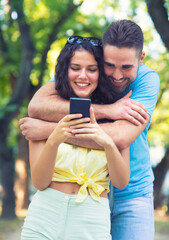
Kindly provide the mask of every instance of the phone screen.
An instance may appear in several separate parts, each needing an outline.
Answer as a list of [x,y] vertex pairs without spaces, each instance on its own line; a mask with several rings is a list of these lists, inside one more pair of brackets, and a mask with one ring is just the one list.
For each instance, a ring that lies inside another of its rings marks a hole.
[[84,116],[82,117],[90,117],[90,111],[91,99],[81,98],[70,98],[70,114],[80,113]]

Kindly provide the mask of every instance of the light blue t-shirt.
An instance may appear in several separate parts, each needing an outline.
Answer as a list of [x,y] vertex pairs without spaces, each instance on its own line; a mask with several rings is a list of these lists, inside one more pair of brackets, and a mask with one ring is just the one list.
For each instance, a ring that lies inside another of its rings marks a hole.
[[53,77],[48,81],[50,82],[54,82],[55,81],[55,77]]
[[[154,177],[151,165],[150,159],[149,148],[148,144],[147,139],[148,130],[150,125],[150,120],[145,129],[136,139],[130,146],[130,180],[128,186],[123,189],[114,188],[114,198],[119,200],[135,198],[136,197],[142,196],[145,194],[153,192],[153,185]],[[153,70],[143,64],[139,66],[138,73],[136,78],[125,91],[124,95],[131,90],[133,91],[131,98],[140,102],[146,107],[150,116],[151,116],[154,110],[157,101],[160,84],[160,79],[157,73]]]

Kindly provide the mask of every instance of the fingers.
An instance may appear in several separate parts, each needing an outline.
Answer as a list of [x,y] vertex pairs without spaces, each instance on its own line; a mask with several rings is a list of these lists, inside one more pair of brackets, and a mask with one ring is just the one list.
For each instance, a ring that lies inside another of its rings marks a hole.
[[21,126],[20,124],[20,130],[22,135],[25,136],[26,139],[27,132],[27,128],[26,130],[23,123]]
[[67,124],[65,125],[69,127],[72,126],[82,124],[87,123],[85,122],[90,122],[90,118],[82,118],[82,114],[70,114],[66,116],[60,121],[65,124]]
[[136,105],[138,104],[132,104],[131,109],[132,110],[128,113],[132,116],[141,123],[142,123],[144,124],[148,118],[149,116],[146,108],[140,103],[141,104]]
[[85,128],[93,128],[93,124],[89,123],[85,123],[87,122],[84,123],[73,125],[70,126],[70,129],[74,129]]
[[[125,99],[124,103],[126,107],[127,106],[138,113],[134,116],[132,113],[133,118],[134,117],[136,116],[136,120],[138,120],[142,123],[144,123],[143,118],[146,119],[147,119],[147,114],[148,112],[145,106],[141,103],[135,100],[130,98],[132,94],[132,90],[124,96],[123,99]],[[141,115],[139,118],[139,114],[138,116],[139,113]]]
[[132,109],[130,115],[132,116],[141,123],[143,124],[146,123],[149,116],[147,112],[146,112],[141,109],[134,109],[133,111]]
[[27,118],[26,116],[25,118],[21,118],[19,121],[19,124],[20,126],[25,123],[25,122]]
[[73,119],[77,119],[82,118],[82,114],[68,114],[70,115],[66,115],[61,121],[68,122],[72,120]]
[[23,118],[19,120],[19,126],[23,136],[24,135],[25,135],[24,131],[24,127],[25,119],[27,118]]
[[29,131],[30,127],[28,123],[28,120],[31,118],[28,117],[26,117],[19,120],[19,126],[21,133],[25,138],[27,140],[35,140],[31,138],[29,136]]
[[136,111],[131,110],[127,113],[129,114],[126,114],[125,119],[137,126],[141,125],[139,124],[144,124],[148,122],[149,116],[148,118],[148,114],[145,115],[145,118]]
[[122,115],[125,115],[121,117],[131,122],[136,125],[138,125],[146,123],[148,118],[149,118],[148,112],[145,106],[139,102],[135,100],[131,99],[127,99],[125,103],[125,107]]
[[84,137],[84,135],[88,135],[87,136],[91,134],[93,135],[96,131],[96,129],[90,128],[79,128],[77,129],[72,129],[72,135],[73,133],[76,137],[76,133],[77,135],[82,134]]
[[138,126],[141,124],[140,121],[136,120],[135,118],[130,115],[127,115],[125,119],[135,125]]
[[24,118],[23,118],[19,120],[19,125],[20,125],[24,122]]
[[94,113],[94,111],[92,107],[90,107],[90,122],[93,123],[91,124],[96,123],[96,119]]
[[148,112],[146,107],[141,103],[135,100],[131,99],[130,100],[133,106],[135,106],[140,107],[138,108],[146,112],[147,113]]

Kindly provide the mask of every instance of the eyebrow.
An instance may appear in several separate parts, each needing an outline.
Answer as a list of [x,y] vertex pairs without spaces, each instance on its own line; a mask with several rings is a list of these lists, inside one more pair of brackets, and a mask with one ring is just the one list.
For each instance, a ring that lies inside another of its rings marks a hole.
[[126,65],[122,65],[122,67],[132,67],[134,65],[132,64],[124,64]]
[[[121,68],[126,67],[132,67],[134,65],[130,64],[125,64],[121,66],[123,67]],[[104,62],[104,63],[110,66],[115,66],[115,64],[105,61]]]

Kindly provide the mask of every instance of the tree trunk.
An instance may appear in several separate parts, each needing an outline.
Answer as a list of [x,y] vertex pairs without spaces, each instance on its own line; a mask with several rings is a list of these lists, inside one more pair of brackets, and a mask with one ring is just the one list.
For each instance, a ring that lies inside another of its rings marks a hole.
[[32,69],[32,60],[34,56],[34,45],[30,33],[29,25],[26,22],[25,16],[23,8],[23,0],[19,0],[17,1],[11,1],[10,3],[13,10],[17,11],[18,15],[18,23],[22,45],[21,63],[20,68],[20,72],[14,87],[11,98],[6,106],[6,110],[4,116],[0,120],[0,157],[2,164],[2,182],[4,194],[3,196],[2,211],[2,217],[10,218],[11,217],[15,217],[15,197],[13,188],[14,186],[14,159],[13,152],[8,147],[7,138],[8,134],[10,134],[9,130],[9,126],[11,121],[17,114],[19,109],[29,90],[30,86],[30,81],[29,77]]
[[12,149],[9,148],[6,143],[7,133],[7,129],[8,123],[5,122],[7,121],[0,120],[0,154],[2,169],[2,184],[3,188],[2,207],[2,212],[1,216],[4,218],[12,218],[16,217],[15,212],[15,197],[13,188],[14,184],[14,164],[13,153]]
[[148,7],[148,11],[154,23],[156,29],[164,43],[167,49],[169,50],[169,25],[167,9],[164,4],[164,0],[146,0],[147,6]]
[[15,190],[16,202],[16,210],[27,209],[29,204],[29,172],[28,153],[28,143],[25,139],[23,135],[20,135],[19,138],[19,147],[18,145],[19,150],[17,159],[15,161],[15,170],[16,174],[14,190]]
[[169,170],[169,146],[168,149],[167,148],[166,153],[161,162],[153,169],[155,177],[154,186],[154,205],[155,209],[161,205],[163,198],[161,191],[162,185],[164,181],[164,179],[168,170]]

